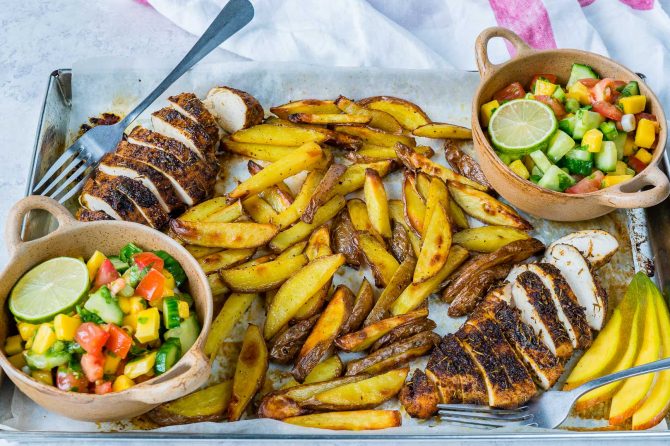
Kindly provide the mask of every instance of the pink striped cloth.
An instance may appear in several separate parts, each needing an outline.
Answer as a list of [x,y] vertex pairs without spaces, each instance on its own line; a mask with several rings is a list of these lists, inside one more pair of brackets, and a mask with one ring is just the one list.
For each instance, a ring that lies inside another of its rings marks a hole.
[[[666,12],[670,9],[670,0],[333,0],[252,0],[256,11],[253,22],[222,46],[232,58],[268,61],[293,61],[326,65],[419,68],[442,68],[475,69],[473,49],[475,37],[486,27],[497,25],[513,30],[534,48],[580,48],[612,57],[636,71],[644,73],[665,104],[670,106],[670,82],[665,79],[670,71],[670,18]],[[150,5],[177,25],[194,34],[200,34],[228,0],[136,0]],[[513,56],[513,48],[497,38],[488,47],[493,62],[500,62]]]

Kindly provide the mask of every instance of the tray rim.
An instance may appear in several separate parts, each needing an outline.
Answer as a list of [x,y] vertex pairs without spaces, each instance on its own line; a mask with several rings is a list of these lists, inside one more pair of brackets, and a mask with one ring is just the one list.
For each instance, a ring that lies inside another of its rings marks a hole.
[[[466,440],[479,442],[490,441],[546,439],[544,440],[569,440],[573,439],[586,440],[651,440],[670,439],[670,428],[666,430],[626,431],[573,431],[554,429],[535,432],[499,432],[492,430],[487,433],[456,433],[416,434],[376,434],[371,431],[365,434],[334,434],[330,431],[326,434],[261,434],[209,433],[138,431],[124,432],[97,432],[0,430],[0,439],[19,441],[33,441],[45,439],[109,441],[114,440],[140,440],[154,442],[169,440],[174,441],[190,441],[203,442],[217,440],[294,440],[373,441],[390,440],[413,441],[442,441],[453,442]],[[34,143],[25,195],[30,195],[35,178],[46,109],[52,88],[57,87],[65,104],[69,107],[71,98],[59,82],[60,76],[72,76],[72,68],[60,68],[52,71],[49,76],[43,99]],[[646,236],[646,243],[638,244],[638,251],[633,253],[633,263],[636,270],[645,269],[649,272],[653,271],[654,259],[650,242]],[[643,209],[625,210],[630,224],[634,218],[644,218],[646,224],[646,213]],[[666,169],[670,172],[670,155],[664,150],[664,162]],[[631,244],[636,244],[633,233],[630,232]],[[650,271],[646,262],[652,262]],[[363,70],[367,67],[356,67]]]

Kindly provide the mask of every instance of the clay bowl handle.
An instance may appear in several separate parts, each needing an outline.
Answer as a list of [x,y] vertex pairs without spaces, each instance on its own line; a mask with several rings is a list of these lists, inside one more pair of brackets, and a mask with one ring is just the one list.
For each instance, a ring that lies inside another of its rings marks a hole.
[[33,241],[23,241],[21,237],[24,218],[31,210],[40,209],[48,212],[58,220],[58,227],[54,232],[44,237],[49,237],[53,234],[61,230],[77,224],[77,222],[70,212],[65,207],[54,200],[44,196],[32,195],[19,200],[10,210],[7,219],[7,224],[5,230],[5,242],[10,254],[13,255],[21,246],[33,243]]
[[[604,189],[602,194],[598,195],[598,201],[604,205],[616,208],[644,208],[656,205],[664,200],[670,193],[670,183],[667,176],[655,165],[649,167],[628,182],[617,185]],[[654,187],[643,191],[642,187],[650,185]]]
[[535,51],[529,46],[515,33],[507,28],[499,27],[491,27],[482,31],[477,38],[475,44],[475,52],[477,65],[482,78],[487,77],[497,70],[499,65],[492,63],[488,57],[488,44],[491,39],[495,37],[501,37],[507,40],[512,44],[516,51],[516,58]]

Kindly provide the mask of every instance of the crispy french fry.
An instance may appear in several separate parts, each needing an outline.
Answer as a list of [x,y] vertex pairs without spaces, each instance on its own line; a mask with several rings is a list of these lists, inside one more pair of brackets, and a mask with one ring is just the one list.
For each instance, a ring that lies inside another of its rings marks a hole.
[[383,239],[373,226],[368,213],[368,209],[366,204],[363,200],[356,198],[347,201],[347,210],[354,229],[357,231],[362,231],[367,232],[375,237],[383,244]]
[[351,331],[359,329],[365,319],[372,309],[375,303],[375,298],[372,286],[367,279],[363,279],[356,296],[350,317],[349,318],[342,328],[341,334],[345,334]]
[[459,183],[454,182],[449,184],[449,191],[452,197],[467,214],[479,220],[491,225],[496,225],[509,226],[523,230],[528,230],[532,229],[532,225],[518,214],[513,208],[500,202],[486,193]]
[[[310,373],[305,377],[304,384],[327,381],[340,377],[344,369],[344,365],[338,355],[333,355],[322,361],[314,367]],[[300,385],[293,377],[288,382],[281,387],[284,389]]]
[[295,256],[276,260],[254,266],[243,268],[234,268],[220,271],[221,278],[230,289],[237,292],[244,292],[249,293],[266,291],[272,289],[277,288],[289,278],[293,275],[308,262],[307,256],[300,254]]
[[395,328],[406,323],[423,318],[428,317],[428,309],[420,309],[404,314],[383,319],[365,326],[364,328],[358,331],[346,334],[336,339],[335,344],[341,349],[345,351],[356,352],[365,350],[371,346],[377,340]]
[[334,162],[328,169],[321,180],[318,185],[314,190],[309,202],[302,215],[301,220],[306,223],[311,223],[318,208],[323,205],[329,192],[337,183],[339,178],[344,174],[348,167]]
[[488,189],[488,187],[472,180],[442,165],[436,163],[405,145],[401,144],[397,144],[395,148],[399,159],[408,169],[421,171],[431,176],[437,177],[446,182],[458,182],[476,189],[483,191]]
[[332,250],[330,244],[330,233],[328,225],[323,225],[312,233],[308,241],[305,249],[305,253],[310,261],[322,256],[332,254]]
[[519,240],[530,239],[530,234],[515,228],[507,226],[484,226],[475,228],[467,229],[455,233],[452,240],[454,244],[458,244],[471,251],[483,252],[490,253],[514,241]]
[[344,256],[340,254],[321,257],[311,262],[286,281],[280,288],[268,309],[264,332],[266,339],[270,339],[294,316],[303,304],[331,279],[333,275],[344,262]]
[[[200,203],[190,208],[179,217],[183,221],[189,221],[193,222],[200,221],[205,221],[206,217],[229,206],[225,198],[226,197],[216,197]],[[229,221],[233,221],[238,216]]]
[[370,116],[339,113],[339,109],[337,114],[321,114],[299,113],[295,113],[288,116],[288,120],[294,123],[321,124],[366,124],[370,122],[372,118]]
[[444,207],[439,201],[432,213],[430,222],[426,228],[421,249],[414,273],[413,282],[418,283],[423,282],[438,274],[447,261],[452,241],[452,230]]
[[308,319],[301,321],[282,330],[269,341],[270,349],[270,357],[273,361],[284,364],[293,360],[298,353],[305,340],[309,335],[313,327],[316,323],[318,319],[318,314]]
[[410,147],[416,146],[416,142],[413,137],[388,133],[378,129],[368,126],[356,124],[335,125],[333,129],[337,132],[344,133],[359,138],[365,143],[381,146],[394,147],[396,143],[401,143]]
[[253,248],[261,246],[265,244],[269,241],[277,234],[278,230],[277,226],[270,224],[265,224],[245,222],[221,223],[199,222],[186,222],[174,218],[171,222],[171,227],[176,234],[186,243],[208,247],[231,248]]
[[[364,144],[359,150],[348,152],[345,155],[346,158],[357,163],[369,163],[384,160],[398,160],[394,147],[378,146],[368,144]],[[413,149],[419,153],[429,158],[433,156],[434,152],[432,148],[428,146],[417,146]]]
[[468,220],[464,212],[460,206],[453,200],[449,200],[448,214],[450,219],[458,228],[462,229],[466,229],[470,227]]
[[227,223],[232,222],[243,216],[245,214],[241,200],[237,200],[231,204],[212,213],[205,217],[204,221],[211,223]]
[[335,101],[335,105],[344,112],[353,115],[361,115],[370,117],[369,124],[372,127],[391,133],[398,134],[402,133],[403,128],[394,117],[385,112],[378,110],[368,109],[358,104],[343,96],[341,96]]
[[289,115],[297,113],[324,114],[328,114],[339,113],[339,109],[333,101],[329,100],[322,100],[308,99],[306,100],[302,100],[296,101],[270,108],[270,111],[278,117],[282,119],[287,119]]
[[292,204],[285,210],[279,213],[277,217],[272,221],[281,229],[286,228],[299,219],[304,212],[310,202],[311,196],[323,177],[324,173],[320,171],[311,171],[304,180],[302,187]]
[[268,366],[268,354],[266,344],[259,328],[255,325],[249,324],[244,337],[234,376],[232,394],[228,410],[228,417],[229,421],[237,421],[240,417],[249,403],[256,393],[261,387],[264,381]]
[[408,286],[393,303],[390,308],[391,314],[396,315],[403,314],[413,310],[423,303],[428,296],[437,290],[440,284],[457,268],[465,261],[468,256],[468,251],[458,245],[454,245],[450,250],[447,261],[441,270],[433,277],[421,283],[413,283]]
[[224,303],[221,310],[213,322],[203,350],[206,356],[211,356],[219,350],[221,344],[231,332],[233,328],[250,306],[253,300],[260,296],[257,294],[232,293]]
[[397,269],[391,278],[388,284],[384,289],[370,312],[364,322],[364,326],[368,326],[381,320],[386,317],[389,309],[393,303],[398,297],[412,282],[412,277],[416,264],[416,258],[413,256],[407,256]]
[[431,138],[436,139],[472,139],[472,132],[468,128],[452,124],[432,122],[421,126],[414,129],[412,133],[414,136]]
[[163,404],[150,411],[145,415],[153,422],[161,426],[165,426],[185,424],[210,421],[221,421],[224,417],[224,412],[228,406],[232,392],[232,378],[221,383],[215,384],[175,400]]
[[282,420],[287,423],[305,427],[336,430],[374,430],[400,426],[402,423],[400,412],[396,410],[362,410],[358,411],[328,412],[289,417]]
[[278,215],[270,205],[258,195],[254,195],[243,199],[243,206],[245,211],[255,223],[268,224]]
[[417,234],[421,234],[423,231],[423,226],[425,219],[426,211],[426,207],[424,202],[417,190],[416,183],[416,176],[410,171],[405,170],[402,188],[402,198],[405,218],[411,227]]
[[262,161],[273,162],[291,155],[299,146],[290,146],[266,144],[237,142],[227,138],[221,140],[220,146],[221,150],[231,153],[244,156]]
[[423,125],[430,123],[431,121],[423,110],[417,105],[406,100],[395,97],[387,96],[378,96],[362,99],[357,103],[366,107],[366,108],[383,111],[391,115],[406,129],[411,131]]
[[307,375],[321,359],[327,351],[332,345],[336,337],[340,332],[342,327],[350,316],[354,301],[352,293],[347,288],[339,288],[334,295],[324,310],[309,336],[303,345],[296,360],[292,373],[294,377],[297,381],[302,382]]
[[351,361],[347,364],[346,375],[371,374],[376,374],[397,367],[410,361],[427,353],[440,341],[440,337],[431,331],[426,331],[413,336],[407,339],[382,348],[363,358]]
[[301,241],[308,237],[312,231],[330,220],[345,206],[345,199],[341,196],[335,196],[318,209],[311,224],[304,223],[302,221],[283,231],[270,240],[269,245],[270,249],[276,252],[280,252],[296,243]]
[[421,245],[421,241],[414,229],[410,227],[405,217],[404,205],[401,200],[389,200],[389,212],[392,220],[396,223],[404,227],[410,242],[415,257],[419,255]]
[[299,127],[284,127],[268,124],[261,124],[246,129],[240,130],[229,136],[235,142],[262,144],[284,146],[300,146],[309,142],[320,143],[326,140],[327,136],[320,132],[314,129]]
[[388,206],[388,201],[383,182],[376,170],[370,169],[366,169],[365,173],[364,192],[365,200],[370,221],[375,231],[385,238],[391,238],[391,230]]
[[225,285],[217,272],[207,274],[207,279],[213,296],[221,295],[229,292],[229,289]]
[[229,198],[234,199],[256,194],[304,170],[308,170],[324,160],[324,152],[316,143],[307,143],[294,151],[292,155],[286,158],[281,159],[271,164],[258,173],[238,185],[233,191],[228,194]]
[[347,170],[340,178],[337,185],[331,189],[328,198],[331,198],[337,195],[345,196],[350,193],[356,191],[362,187],[363,187],[365,176],[365,169],[370,168],[376,170],[381,177],[387,176],[393,166],[393,161],[388,160],[367,164],[354,164],[348,167]]
[[300,403],[302,407],[319,410],[367,409],[375,407],[394,397],[401,389],[409,371],[408,367],[393,370],[353,383],[347,384],[324,391]]
[[385,287],[390,281],[393,275],[400,265],[396,260],[375,237],[366,232],[358,232],[359,247],[372,271],[375,278],[375,283],[377,287]]
[[[186,244],[184,246],[194,258],[199,259],[218,252],[222,252],[221,248],[214,247],[214,248],[195,245]],[[176,233],[175,236],[176,238]]]
[[220,251],[203,257],[197,260],[203,270],[206,274],[217,271],[224,268],[228,268],[238,264],[247,260],[254,254],[255,250],[250,248],[245,249],[232,249]]

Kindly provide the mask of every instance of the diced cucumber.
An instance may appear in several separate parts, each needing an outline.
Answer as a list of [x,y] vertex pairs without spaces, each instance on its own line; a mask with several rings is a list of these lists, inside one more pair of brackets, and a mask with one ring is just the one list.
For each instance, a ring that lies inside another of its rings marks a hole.
[[635,170],[631,169],[632,168],[627,168],[626,171],[626,175],[634,175],[636,174]]
[[180,293],[175,295],[175,298],[181,301],[184,301],[188,303],[189,307],[193,306],[194,302],[192,297],[187,293]]
[[600,78],[590,66],[584,64],[574,63],[572,66],[571,73],[569,79],[567,83],[567,87],[571,86],[576,82],[582,79],[590,78],[595,79]]
[[562,192],[575,183],[574,179],[556,165],[552,165],[551,167],[539,181],[538,185],[554,191]]
[[51,369],[68,363],[71,358],[71,354],[66,351],[62,350],[56,352],[48,351],[43,354],[38,354],[31,351],[24,352],[24,356],[26,360],[26,364],[32,369],[45,370],[51,370]]
[[611,121],[605,121],[600,124],[599,129],[603,133],[605,140],[611,141],[615,141],[618,135],[618,131],[617,131],[615,123]]
[[604,118],[598,113],[583,109],[579,109],[575,114],[575,124],[572,136],[574,140],[581,140],[585,133],[589,130],[597,128],[603,122]]
[[574,132],[575,120],[576,120],[575,115],[571,115],[559,121],[558,126],[559,130],[560,130],[564,132],[570,136],[572,136],[573,132]]
[[179,301],[175,298],[165,298],[163,302],[163,312],[164,324],[165,328],[170,329],[178,327],[180,324],[180,320],[178,306]]
[[130,265],[128,263],[124,262],[117,256],[111,256],[107,258],[111,261],[111,262],[116,270],[120,273],[122,274],[126,270],[128,269]]
[[561,158],[575,146],[575,141],[566,133],[560,130],[558,130],[550,139],[548,148],[547,153],[547,158],[554,163],[558,162]]
[[180,323],[178,327],[166,331],[164,335],[164,339],[175,338],[179,338],[182,352],[187,352],[195,342],[200,332],[200,325],[196,315],[193,314]]
[[607,172],[612,172],[616,170],[617,156],[617,149],[615,143],[611,141],[604,141],[601,146],[601,150],[595,154],[595,164],[596,168],[602,171]]
[[552,97],[553,97],[561,102],[564,102],[566,98],[566,96],[565,92],[560,85],[559,85],[552,95]]
[[94,293],[90,295],[88,301],[84,304],[84,308],[89,311],[94,313],[107,323],[113,323],[120,326],[123,320],[124,314],[119,305],[115,297],[113,297],[107,286],[103,286]]
[[627,136],[627,134],[623,132],[619,132],[616,137],[613,141],[616,147],[617,151],[617,160],[621,161],[623,159],[624,155],[624,147],[626,142]]
[[565,101],[565,107],[567,112],[570,113],[574,113],[578,110],[580,109],[580,104],[578,100],[572,97],[568,97]]
[[541,178],[543,176],[543,172],[536,166],[533,166],[532,170],[531,168],[531,176],[536,176]]
[[536,184],[538,184],[542,177],[543,176],[535,175],[531,175],[530,180],[532,182]]
[[571,174],[586,175],[590,175],[593,169],[592,153],[580,147],[573,149],[567,153],[564,159],[564,164]]
[[172,367],[181,357],[181,346],[179,338],[169,338],[159,349],[156,356],[154,368],[157,375],[164,373]]
[[535,165],[537,167],[545,174],[552,164],[545,154],[541,150],[537,150],[529,154]]
[[621,96],[625,97],[638,95],[640,94],[639,89],[638,83],[635,81],[631,81],[626,84],[621,90]]

